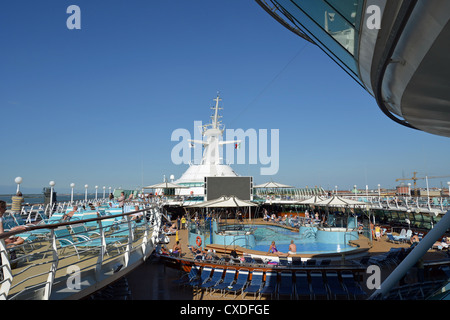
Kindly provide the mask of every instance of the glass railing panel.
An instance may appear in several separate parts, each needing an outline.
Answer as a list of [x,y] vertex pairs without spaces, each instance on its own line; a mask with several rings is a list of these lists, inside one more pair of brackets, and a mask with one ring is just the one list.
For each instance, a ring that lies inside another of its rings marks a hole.
[[[358,35],[353,26],[347,22],[340,16],[336,19],[336,14],[334,21],[330,21],[327,9],[330,10],[332,8],[320,1],[302,1],[278,0],[277,3],[284,14],[293,19],[293,23],[310,36],[317,45],[328,54],[331,58],[351,75],[354,79],[360,83],[358,72],[357,63],[353,55],[356,51],[357,39]],[[324,23],[328,20],[327,27]],[[293,2],[298,2],[298,6]],[[316,8],[314,4],[318,5]]]
[[358,26],[359,24],[362,10],[362,6],[365,2],[361,0],[358,1],[354,0],[323,0],[326,2],[336,10],[341,15],[349,22],[354,26]]
[[325,1],[311,0],[293,0],[294,3],[311,19],[324,31],[336,41],[352,55],[355,53],[355,37],[357,36],[355,28],[351,23]]

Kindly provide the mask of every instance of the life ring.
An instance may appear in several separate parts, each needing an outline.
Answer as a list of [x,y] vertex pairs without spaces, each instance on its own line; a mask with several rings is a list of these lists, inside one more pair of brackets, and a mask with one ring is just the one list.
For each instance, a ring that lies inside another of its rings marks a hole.
[[197,246],[201,246],[202,242],[201,237],[199,236],[196,237],[196,242]]

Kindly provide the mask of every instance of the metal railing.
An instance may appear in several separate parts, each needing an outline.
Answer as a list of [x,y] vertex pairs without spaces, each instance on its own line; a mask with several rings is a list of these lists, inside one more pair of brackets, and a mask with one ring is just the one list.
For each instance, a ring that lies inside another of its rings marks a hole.
[[[1,263],[0,300],[13,299],[79,299],[116,280],[147,259],[159,242],[161,235],[161,215],[158,207],[150,206],[140,210],[124,213],[93,218],[47,224],[43,223],[20,230],[11,231],[0,234],[0,245]],[[20,237],[24,239],[23,244],[12,247],[6,245],[4,240],[12,237]],[[137,221],[136,216],[142,214],[142,219]]]

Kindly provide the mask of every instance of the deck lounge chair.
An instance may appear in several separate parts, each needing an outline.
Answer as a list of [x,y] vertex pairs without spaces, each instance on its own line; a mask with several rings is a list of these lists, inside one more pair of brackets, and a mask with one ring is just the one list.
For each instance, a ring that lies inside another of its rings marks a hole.
[[248,283],[249,271],[250,270],[242,269],[238,270],[238,275],[236,281],[231,285],[224,289],[223,293],[229,292],[233,292],[235,295],[236,298],[238,292],[241,291],[241,294]]
[[289,263],[287,257],[279,257],[279,265],[282,266],[288,266]]
[[341,276],[344,286],[345,287],[350,298],[357,299],[361,299],[366,298],[367,294],[366,292],[362,290],[361,286],[355,281],[353,273],[350,271],[341,271]]
[[407,232],[405,229],[402,229],[400,235],[396,237],[393,238],[396,238],[398,241],[403,242],[408,242],[410,239],[412,235],[412,231],[410,228]]
[[174,284],[176,284],[180,286],[188,285],[190,282],[195,280],[199,275],[200,269],[196,266],[192,266],[189,273],[185,273],[180,279],[177,279],[171,282]]
[[328,271],[325,273],[326,277],[326,284],[328,288],[331,297],[335,299],[336,300],[340,299],[344,299],[347,300],[348,298],[348,294],[347,292],[341,283],[339,279],[338,274],[336,271]]
[[265,264],[262,258],[258,257],[252,257],[254,261],[254,263],[259,264],[263,264],[261,265]]
[[296,299],[306,298],[311,300],[312,296],[310,286],[308,278],[308,275],[306,271],[299,271],[295,272],[295,295]]
[[256,262],[255,261],[251,256],[244,256],[244,263],[248,264],[252,264]]
[[277,273],[273,272],[266,272],[265,276],[265,280],[263,285],[260,291],[259,292],[260,299],[262,295],[270,295],[272,299],[272,297],[276,290],[277,280]]
[[323,259],[322,261],[321,259],[320,266],[329,266],[331,262],[331,260],[329,259]]
[[325,285],[323,278],[322,272],[318,271],[312,271],[310,272],[311,284],[311,290],[313,298],[314,299],[328,299],[328,292]]
[[306,266],[315,266],[316,264],[316,260],[314,259],[308,259],[306,262]]
[[227,269],[224,276],[222,281],[213,287],[211,287],[210,294],[212,294],[216,292],[216,291],[220,291],[222,295],[224,294],[224,290],[228,288],[230,286],[235,282],[236,270],[237,269]]
[[197,287],[200,289],[205,289],[207,293],[209,291],[207,290],[213,287],[222,281],[223,273],[224,273],[224,269],[220,268],[216,268],[212,270],[212,275],[209,279]]
[[294,256],[290,259],[292,259],[292,266],[298,267],[302,266],[303,263],[302,262],[301,257],[298,257]]
[[400,239],[399,238],[394,236],[390,233],[387,233],[388,242],[390,242],[398,244],[400,243]]
[[278,286],[277,294],[278,298],[287,296],[292,299],[293,293],[293,281],[292,272],[281,272],[280,277],[280,282]]
[[253,293],[254,294],[254,298],[256,299],[256,295],[261,289],[263,282],[263,271],[261,270],[254,270],[251,274],[251,280],[250,280],[248,285],[242,290],[242,297],[246,297],[244,296],[249,293]]
[[206,267],[203,267],[199,276],[200,277],[198,277],[189,283],[189,285],[195,288],[199,288],[203,283],[205,283],[211,278],[212,274],[213,268],[209,266],[204,266]]
[[[80,258],[79,253],[79,248],[101,248],[102,244],[102,237],[93,238],[89,238],[88,235],[74,234],[70,233],[67,227],[62,227],[54,230],[56,238],[60,246],[63,250],[68,247],[73,247],[77,254],[78,258]],[[111,244],[116,246],[123,240],[120,238],[110,238],[104,237],[107,246]]]

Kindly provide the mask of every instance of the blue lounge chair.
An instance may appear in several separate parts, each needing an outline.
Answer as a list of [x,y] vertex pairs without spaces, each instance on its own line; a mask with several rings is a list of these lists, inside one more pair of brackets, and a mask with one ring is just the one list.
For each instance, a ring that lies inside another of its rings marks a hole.
[[251,279],[248,285],[244,289],[242,292],[242,297],[249,293],[253,293],[254,294],[254,298],[256,299],[256,295],[261,289],[263,282],[263,271],[261,270],[254,270],[251,274]]
[[233,292],[235,295],[236,298],[238,292],[241,291],[241,294],[248,283],[249,271],[245,269],[241,269],[238,271],[238,275],[236,281],[230,286],[224,289],[223,293],[228,292]]
[[296,299],[299,299],[303,297],[308,299],[312,299],[312,296],[307,272],[305,271],[297,271],[295,274],[295,293]]
[[314,259],[308,259],[306,262],[306,266],[315,266],[316,264],[316,260]]
[[[77,254],[79,259],[79,248],[96,248],[100,249],[102,245],[102,240],[100,237],[96,238],[90,238],[86,235],[76,234],[71,234],[67,227],[61,227],[54,230],[56,238],[64,252],[66,247],[73,247]],[[106,245],[115,245],[120,244],[121,238],[106,238],[105,236],[105,241]]]
[[292,259],[292,266],[298,267],[302,266],[302,262],[301,257],[298,257],[294,256],[290,259]]
[[385,234],[387,235],[388,241],[394,243],[398,243],[396,244],[400,243],[400,240],[398,239],[399,238],[394,236],[390,233]]
[[344,299],[347,300],[348,296],[347,292],[344,288],[339,279],[338,274],[336,271],[328,271],[325,273],[327,282],[326,284],[328,288],[331,297],[335,299],[336,300],[340,299]]
[[366,298],[367,294],[366,292],[362,290],[361,286],[355,281],[353,273],[350,271],[341,271],[341,276],[344,286],[345,287],[350,298],[357,299],[361,299]]
[[200,289],[205,289],[207,293],[209,291],[207,290],[213,287],[222,281],[223,273],[224,273],[224,269],[220,268],[216,268],[212,270],[212,275],[209,279],[197,287]]
[[310,272],[311,284],[311,290],[313,299],[328,299],[328,292],[325,285],[323,278],[322,272],[318,271],[312,271]]
[[257,257],[252,257],[252,258],[254,262],[254,263],[263,265],[265,264],[263,260],[261,258]]
[[208,266],[205,266],[201,271],[200,276],[198,277],[194,280],[189,283],[189,285],[195,288],[199,288],[202,284],[207,282],[211,277],[213,268]]
[[279,265],[282,266],[288,266],[288,261],[287,257],[279,257]]
[[280,282],[278,286],[278,289],[277,294],[278,298],[287,296],[292,299],[293,291],[293,281],[292,272],[281,272],[280,277]]
[[323,259],[322,261],[321,259],[320,266],[329,266],[331,264],[331,260],[329,259]]
[[254,259],[250,256],[244,256],[244,263],[248,264],[252,264],[255,263]]
[[225,272],[225,274],[223,280],[219,283],[210,289],[210,294],[212,294],[217,291],[220,291],[222,294],[223,295],[225,289],[232,285],[234,283],[236,274],[236,270],[234,269],[227,269]]
[[277,273],[271,272],[266,272],[265,276],[265,280],[263,286],[259,292],[260,299],[262,295],[270,295],[272,299],[272,297],[276,290],[277,280]]
[[180,286],[188,285],[190,282],[195,280],[199,275],[199,268],[196,266],[192,266],[189,273],[185,273],[180,279],[177,279],[171,282],[174,284],[176,284]]

